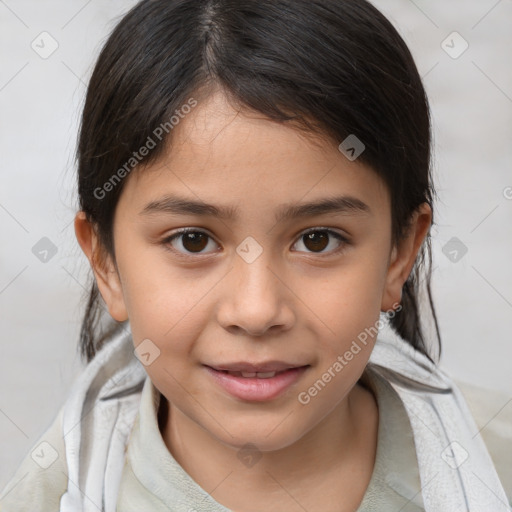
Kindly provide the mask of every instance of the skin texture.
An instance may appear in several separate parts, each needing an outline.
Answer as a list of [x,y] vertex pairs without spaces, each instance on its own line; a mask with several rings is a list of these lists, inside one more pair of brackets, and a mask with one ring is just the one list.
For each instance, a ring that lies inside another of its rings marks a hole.
[[[396,248],[391,245],[391,214],[389,192],[379,177],[357,161],[351,162],[332,143],[300,133],[289,125],[276,123],[253,112],[234,109],[219,91],[204,100],[172,130],[172,145],[158,163],[129,174],[117,207],[114,222],[116,267],[111,257],[103,257],[94,231],[80,211],[75,218],[75,233],[94,270],[99,289],[112,317],[121,322],[129,318],[135,346],[148,338],[160,349],[160,356],[145,370],[167,401],[170,410],[161,434],[169,450],[188,473],[220,503],[236,511],[355,510],[362,499],[374,468],[379,412],[374,396],[358,383],[374,344],[373,338],[306,406],[297,401],[298,394],[312,386],[361,333],[378,321],[380,311],[388,311],[401,300],[401,290],[431,223],[431,209],[424,203],[413,216],[409,233]],[[294,385],[275,399],[259,403],[237,399],[220,388],[205,370],[204,364],[277,360],[310,367]],[[275,221],[274,214],[282,205],[323,199],[346,194],[367,203],[370,212],[347,212]],[[233,219],[164,213],[140,214],[147,204],[171,193],[216,205],[237,207],[238,215]],[[263,252],[249,264],[235,250],[249,235],[258,243]],[[347,238],[346,244],[331,235],[315,245],[303,236],[308,228],[329,228]],[[203,244],[193,246],[184,236],[165,242],[177,229],[190,227],[207,234]],[[262,458],[249,468],[236,455],[247,442],[256,446]]]

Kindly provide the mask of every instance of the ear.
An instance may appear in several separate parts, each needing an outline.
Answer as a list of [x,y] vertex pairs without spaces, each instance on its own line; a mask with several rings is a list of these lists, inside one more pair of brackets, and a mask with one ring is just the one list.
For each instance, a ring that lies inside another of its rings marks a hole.
[[120,322],[125,321],[128,317],[121,284],[117,270],[111,258],[100,245],[96,232],[83,211],[79,211],[75,216],[74,227],[77,240],[82,250],[88,259],[93,270],[98,288],[108,308],[110,314],[116,321]]
[[391,254],[384,287],[381,306],[381,311],[389,311],[395,309],[401,301],[402,295],[402,289],[411,272],[419,250],[430,228],[432,220],[432,211],[430,207],[427,203],[422,203],[414,212],[411,218],[409,228],[406,235],[393,248]]

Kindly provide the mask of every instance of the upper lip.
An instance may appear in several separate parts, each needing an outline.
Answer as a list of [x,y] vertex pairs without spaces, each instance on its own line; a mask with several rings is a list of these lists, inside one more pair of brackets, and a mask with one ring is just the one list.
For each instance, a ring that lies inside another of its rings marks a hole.
[[279,361],[269,361],[265,362],[257,363],[241,362],[237,362],[221,364],[207,365],[216,370],[234,371],[258,373],[269,372],[273,371],[277,372],[293,368],[303,367],[308,365],[295,364]]

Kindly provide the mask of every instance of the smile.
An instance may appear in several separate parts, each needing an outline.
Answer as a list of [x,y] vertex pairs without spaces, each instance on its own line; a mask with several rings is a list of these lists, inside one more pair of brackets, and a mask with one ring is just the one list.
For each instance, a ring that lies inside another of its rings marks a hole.
[[266,372],[249,372],[235,371],[219,370],[221,371],[237,377],[250,378],[258,378],[262,379],[271,378],[275,376],[276,374],[280,374],[288,370],[284,370],[279,372],[274,371]]
[[230,395],[242,400],[251,401],[267,401],[276,398],[282,394],[300,379],[309,367],[309,365],[299,367],[289,368],[278,371],[254,372],[225,370],[204,366],[212,380],[222,389]]

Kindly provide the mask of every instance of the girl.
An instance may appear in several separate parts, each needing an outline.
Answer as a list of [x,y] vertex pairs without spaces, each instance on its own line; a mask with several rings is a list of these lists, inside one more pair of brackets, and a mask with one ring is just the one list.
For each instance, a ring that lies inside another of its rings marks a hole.
[[[411,54],[394,28],[370,3],[358,0],[143,0],[120,21],[102,50],[88,88],[77,149],[79,208],[75,221],[76,237],[95,272],[79,341],[88,364],[51,428],[27,457],[0,500],[2,511],[271,511],[509,511],[507,496],[461,392],[431,358],[419,298],[423,282],[430,304],[430,230],[433,220],[433,190],[430,171],[431,138],[428,101]],[[388,321],[395,335],[378,335]]]

